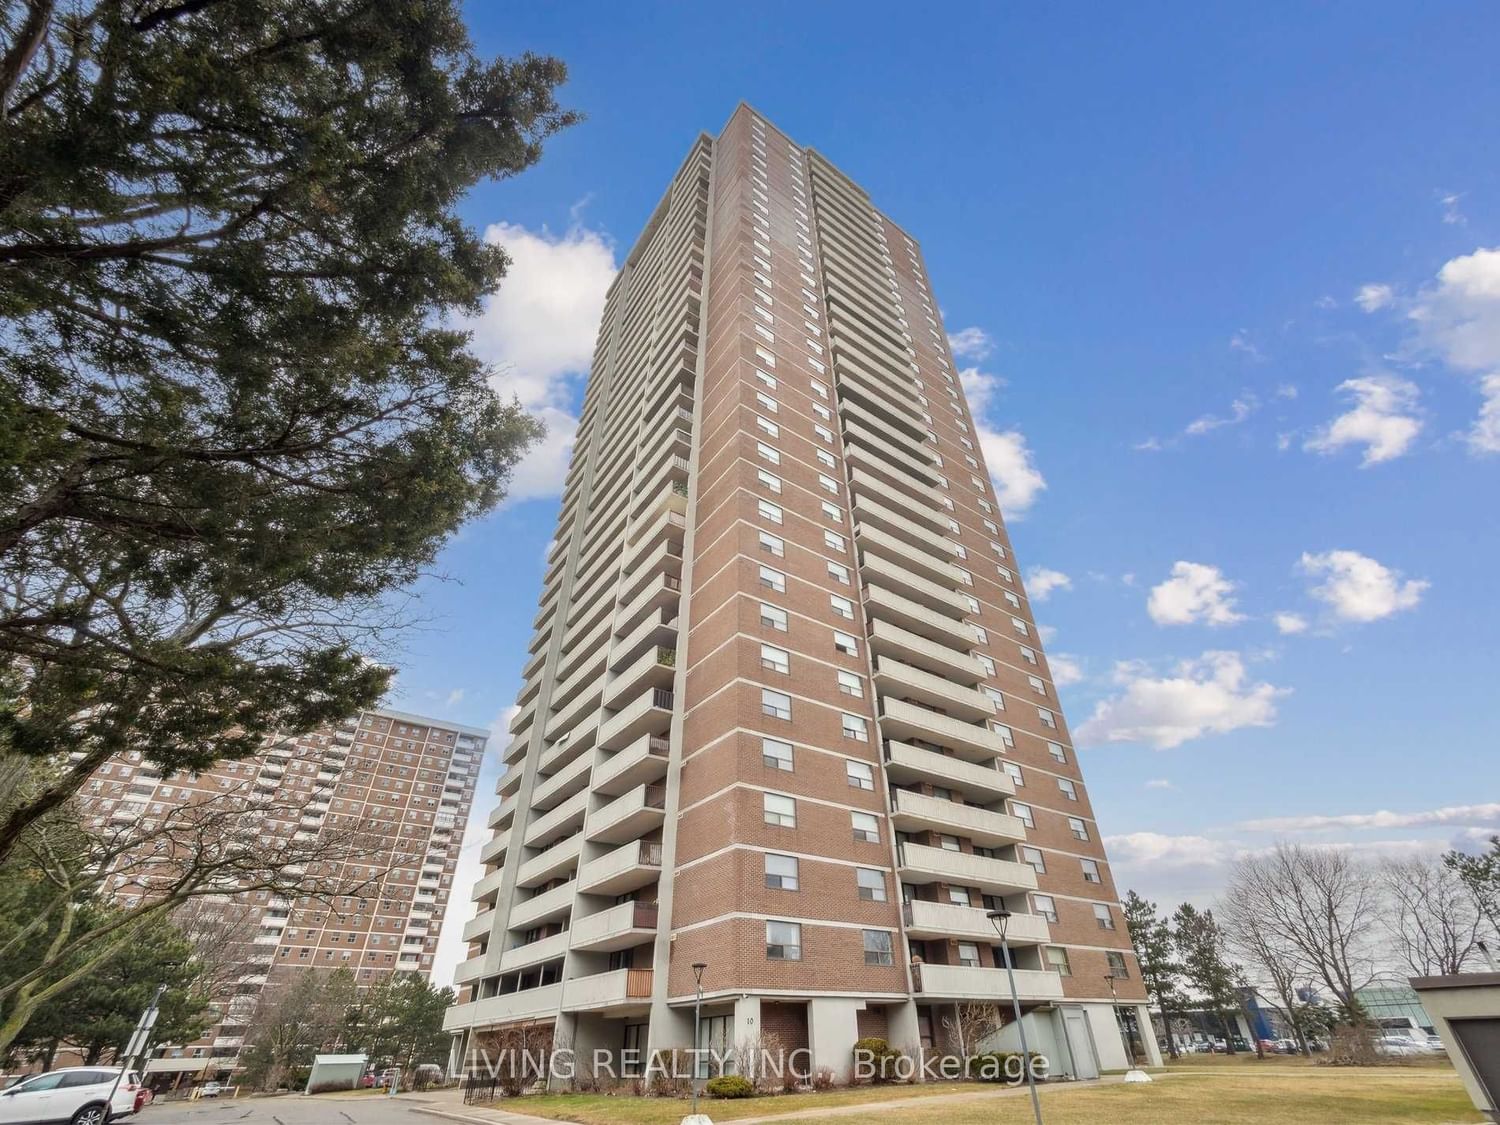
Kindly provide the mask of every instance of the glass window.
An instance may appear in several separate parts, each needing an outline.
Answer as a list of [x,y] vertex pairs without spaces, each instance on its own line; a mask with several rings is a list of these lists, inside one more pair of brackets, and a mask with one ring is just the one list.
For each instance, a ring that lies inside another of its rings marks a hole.
[[1035,829],[1034,815],[1031,806],[1020,802],[1011,801],[1011,813],[1016,817],[1029,829]]
[[1047,742],[1047,748],[1052,758],[1061,763],[1066,763],[1067,757],[1064,747],[1056,742]]
[[1024,776],[1022,769],[1019,765],[1013,762],[1006,761],[1001,763],[1001,767],[1005,773],[1009,776],[1012,781],[1014,786],[1018,788],[1024,787],[1025,783]]
[[971,906],[972,902],[969,890],[963,887],[954,887],[950,886],[948,889],[948,899],[950,904],[967,907]]
[[767,853],[765,857],[765,884],[768,888],[795,891],[799,889],[798,878],[798,860],[795,856]]
[[844,537],[833,532],[825,530],[824,535],[825,546],[832,550],[842,553],[847,549]]
[[761,649],[761,661],[762,667],[768,670],[782,674],[789,674],[790,670],[788,652],[773,646],[762,644]]
[[1052,896],[1041,894],[1032,894],[1032,903],[1034,912],[1050,923],[1056,923],[1058,920],[1055,901]]
[[1096,903],[1092,907],[1098,928],[1105,930],[1115,930],[1115,925],[1112,912],[1108,904]]
[[1072,780],[1064,778],[1058,778],[1057,781],[1060,792],[1071,801],[1078,801],[1078,796],[1076,786]]
[[835,630],[834,635],[834,646],[838,652],[851,656],[858,656],[858,643],[856,638],[849,634]]
[[850,570],[845,566],[831,562],[827,562],[827,572],[830,578],[839,583],[847,586],[851,584],[850,579]]
[[873,814],[855,811],[850,813],[854,840],[858,842],[879,843],[880,837],[878,820]]
[[763,762],[767,767],[791,772],[793,768],[793,746],[781,740],[762,738],[762,750]]
[[850,759],[846,761],[846,777],[850,786],[868,791],[873,791],[873,772],[871,764]]
[[768,689],[762,689],[762,710],[765,715],[785,720],[791,720],[791,700],[788,695]]
[[857,675],[849,671],[839,670],[837,674],[837,680],[839,691],[844,694],[857,698],[863,697],[862,682]]
[[1067,978],[1072,975],[1067,951],[1064,947],[1048,946],[1046,950],[1047,963],[1049,968]]
[[784,557],[785,550],[784,539],[761,530],[758,534],[760,548],[775,557]]
[[1118,952],[1110,951],[1106,953],[1108,968],[1108,974],[1111,978],[1120,979],[1129,979],[1129,974],[1125,954]]
[[783,521],[782,509],[778,506],[765,500],[757,500],[758,514],[769,522],[780,525]]
[[780,461],[780,452],[774,448],[762,442],[757,442],[756,447],[758,456],[770,463],[779,465]]
[[763,469],[757,471],[757,474],[759,483],[773,493],[778,494],[782,491],[782,484],[780,478]]
[[864,960],[867,965],[893,965],[893,948],[892,935],[889,931],[877,930],[863,930]]
[[868,901],[886,901],[886,884],[883,872],[876,869],[856,868],[858,894],[861,899]]
[[1043,708],[1038,708],[1038,717],[1044,726],[1055,729],[1056,725],[1055,717],[1050,710]]
[[792,797],[766,792],[763,796],[763,810],[765,823],[775,826],[796,828],[796,803]]
[[866,721],[861,717],[843,713],[841,717],[842,732],[844,737],[863,742],[868,740]]
[[799,961],[801,957],[800,924],[791,922],[767,921],[766,926],[767,959],[791,961]]
[[1096,884],[1102,883],[1102,878],[1097,862],[1091,859],[1082,859],[1080,862],[1085,881]]
[[948,835],[939,835],[938,839],[940,848],[943,850],[956,853],[962,851],[961,843],[956,836]]
[[779,426],[775,423],[763,417],[757,415],[756,422],[758,428],[769,436],[774,438],[779,436]]
[[1077,840],[1086,841],[1090,839],[1089,834],[1086,824],[1081,818],[1069,817],[1068,822],[1071,833]]
[[976,943],[958,942],[958,962],[960,966],[975,968],[980,967],[979,949]]
[[853,620],[853,604],[851,600],[835,595],[830,595],[830,603],[832,610],[836,615],[849,620]]
[[760,622],[763,626],[781,631],[787,631],[788,625],[788,616],[785,610],[767,603],[760,603]]
[[786,593],[786,577],[784,573],[763,565],[759,567],[759,580],[761,584],[779,593]]
[[1020,850],[1021,861],[1033,867],[1038,874],[1045,874],[1046,868],[1043,854],[1038,848],[1022,846]]

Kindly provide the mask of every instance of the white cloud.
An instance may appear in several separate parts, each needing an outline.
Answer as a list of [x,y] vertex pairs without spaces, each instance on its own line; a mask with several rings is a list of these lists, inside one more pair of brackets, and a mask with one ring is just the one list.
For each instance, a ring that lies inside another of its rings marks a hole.
[[948,340],[950,349],[955,356],[977,360],[983,360],[994,352],[994,341],[983,329],[976,327],[968,327],[956,333],[949,333]]
[[1395,297],[1394,290],[1390,285],[1381,283],[1370,283],[1362,286],[1355,295],[1355,302],[1367,313],[1372,313],[1392,304]]
[[976,365],[959,370],[960,384],[971,411],[977,417],[981,416],[993,403],[1006,384],[1004,377],[980,370]]
[[1321,584],[1313,587],[1311,593],[1330,607],[1338,619],[1356,622],[1372,622],[1415,607],[1431,583],[1420,579],[1403,579],[1403,574],[1353,550],[1332,550],[1318,554],[1304,553],[1299,562],[1300,570],[1312,577],[1325,579]]
[[515,224],[497,223],[486,228],[485,241],[504,247],[512,263],[498,292],[487,299],[481,314],[465,325],[473,332],[475,352],[497,368],[492,382],[501,395],[513,395],[547,426],[547,436],[516,467],[509,495],[512,501],[556,495],[560,491],[573,445],[577,419],[574,409],[576,379],[588,371],[606,293],[616,271],[613,246],[603,233],[575,224],[559,236],[543,228],[539,233]]
[[1226,578],[1218,567],[1186,561],[1177,561],[1172,568],[1171,577],[1153,588],[1148,597],[1147,608],[1150,616],[1158,625],[1182,625],[1198,623],[1214,626],[1225,626],[1244,620],[1244,616],[1236,612],[1233,593],[1237,585]]
[[1297,385],[1286,383],[1278,385],[1274,393],[1277,398],[1294,400],[1298,397],[1299,391]]
[[1472,452],[1479,454],[1500,453],[1500,373],[1486,375],[1479,383],[1484,400],[1478,417],[1465,437]]
[[1438,201],[1443,209],[1442,222],[1448,225],[1466,225],[1467,220],[1460,210],[1459,205],[1463,193],[1439,192],[1437,194]]
[[1471,451],[1479,455],[1500,452],[1500,248],[1483,249],[1449,260],[1438,272],[1436,283],[1424,289],[1408,314],[1417,325],[1419,342],[1456,370],[1479,377],[1483,401],[1479,418],[1466,437]]
[[1311,815],[1276,817],[1248,821],[1241,826],[1247,830],[1277,833],[1290,832],[1314,832],[1335,829],[1397,829],[1458,826],[1465,827],[1500,827],[1500,803],[1450,806],[1401,814],[1387,810],[1359,814]]
[[1330,455],[1349,445],[1365,446],[1362,468],[1396,458],[1406,452],[1422,428],[1424,422],[1417,416],[1419,391],[1415,384],[1395,376],[1380,374],[1346,380],[1336,389],[1353,400],[1353,407],[1316,432],[1303,446],[1307,450]]
[[1035,464],[1024,435],[1016,428],[999,433],[976,421],[976,433],[1002,512],[1009,518],[1019,518],[1028,510],[1047,486],[1045,479]]
[[1048,656],[1048,661],[1054,685],[1058,687],[1068,686],[1082,681],[1085,677],[1079,660],[1070,654],[1055,653]]
[[1230,413],[1225,416],[1206,414],[1189,423],[1184,432],[1191,436],[1199,436],[1221,427],[1241,424],[1259,407],[1259,401],[1254,394],[1247,392],[1234,399],[1231,404]]
[[1050,645],[1057,635],[1056,627],[1038,623],[1037,628],[1038,636],[1044,645]]
[[1295,612],[1284,611],[1274,614],[1274,622],[1277,629],[1282,635],[1293,635],[1305,632],[1308,627],[1308,622],[1305,617]]
[[1205,735],[1226,733],[1246,727],[1272,726],[1277,716],[1276,699],[1290,691],[1265,683],[1249,683],[1242,657],[1236,652],[1208,651],[1196,659],[1181,662],[1170,676],[1157,677],[1139,663],[1117,664],[1114,681],[1124,689],[1120,695],[1099,703],[1091,717],[1076,731],[1079,742],[1096,745],[1113,742],[1144,742],[1162,751]]
[[1155,452],[1161,451],[1164,447],[1161,441],[1157,438],[1153,436],[1136,443],[1131,448],[1136,451]]
[[1025,578],[1025,585],[1030,597],[1034,601],[1045,601],[1054,590],[1068,590],[1072,588],[1072,580],[1067,574],[1050,568],[1037,566],[1029,570]]
[[1120,835],[1106,836],[1103,841],[1113,861],[1118,864],[1135,864],[1168,867],[1215,865],[1225,862],[1234,855],[1234,845],[1199,835],[1171,835],[1153,832],[1137,832]]
[[1170,790],[1175,789],[1175,784],[1168,779],[1160,778],[1149,779],[1144,783],[1144,787],[1148,789],[1159,790]]
[[1254,343],[1250,340],[1248,331],[1240,328],[1231,338],[1229,342],[1230,349],[1241,352],[1246,355],[1252,360],[1258,362],[1263,362],[1265,357]]
[[465,693],[465,689],[461,688],[457,688],[450,691],[445,700],[445,706],[450,707],[454,706],[463,700]]

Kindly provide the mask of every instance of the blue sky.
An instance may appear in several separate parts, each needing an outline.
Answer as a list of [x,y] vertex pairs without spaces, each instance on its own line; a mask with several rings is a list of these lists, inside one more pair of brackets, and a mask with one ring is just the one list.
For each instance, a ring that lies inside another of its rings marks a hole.
[[716,132],[741,98],[840,165],[921,242],[950,334],[963,333],[971,392],[983,396],[992,466],[1022,565],[1067,575],[1036,608],[1079,677],[1063,689],[1103,832],[1111,838],[1118,882],[1164,899],[1209,898],[1233,853],[1281,838],[1344,844],[1372,853],[1433,849],[1500,829],[1495,570],[1500,532],[1500,24],[1484,4],[1162,5],[1149,9],[967,6],[914,28],[909,4],[470,5],[472,31],[482,53],[553,52],[572,70],[562,99],[588,119],[552,142],[536,170],[474,191],[463,213],[514,253],[512,280],[475,327],[477,347],[503,369],[498,381],[552,423],[550,442],[523,469],[516,502],[461,535],[421,594],[429,621],[404,653],[396,705],[487,726],[505,715],[516,690],[602,290],[698,131]]

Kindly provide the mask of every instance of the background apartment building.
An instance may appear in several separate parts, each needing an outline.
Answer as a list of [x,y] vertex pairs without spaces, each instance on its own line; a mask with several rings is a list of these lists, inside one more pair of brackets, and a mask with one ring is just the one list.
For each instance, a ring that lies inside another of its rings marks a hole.
[[232,993],[215,1023],[196,1043],[159,1045],[148,1065],[149,1074],[213,1078],[232,1072],[245,1041],[246,1028],[267,988],[301,970],[349,968],[359,984],[371,984],[393,971],[430,972],[452,889],[452,880],[488,732],[438,719],[378,708],[328,728],[269,744],[261,754],[195,775],[164,776],[132,755],[102,766],[82,793],[88,811],[106,821],[152,822],[172,805],[186,804],[205,794],[240,793],[269,799],[275,812],[262,823],[271,849],[357,828],[366,853],[323,878],[353,885],[373,879],[366,894],[325,900],[280,898],[267,891],[194,903],[195,922],[211,913],[209,929],[233,947]]
[[455,1061],[500,1027],[548,1025],[579,1051],[671,1048],[692,1042],[693,962],[705,962],[703,1047],[768,1041],[813,1051],[813,1066],[847,1072],[855,1039],[874,1034],[906,1047],[956,1048],[958,1005],[1010,1000],[990,911],[1004,907],[1031,1043],[1069,1074],[1124,1065],[1124,1025],[1150,1026],[1109,866],[917,245],[837,169],[742,106],[717,138],[699,137],[609,291],[495,811],[454,1009]]

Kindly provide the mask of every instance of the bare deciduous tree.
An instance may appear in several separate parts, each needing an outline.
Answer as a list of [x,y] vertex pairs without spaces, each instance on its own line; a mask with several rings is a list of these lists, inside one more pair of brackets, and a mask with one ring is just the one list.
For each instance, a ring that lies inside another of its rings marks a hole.
[[1296,944],[1272,925],[1256,904],[1262,902],[1267,891],[1262,884],[1264,865],[1257,859],[1243,859],[1235,865],[1224,897],[1215,908],[1232,952],[1244,961],[1255,982],[1268,988],[1286,1015],[1303,1054],[1309,1054],[1307,1037],[1298,1017],[1297,983],[1307,978],[1306,961]]
[[1439,860],[1412,857],[1386,860],[1378,869],[1385,900],[1382,921],[1405,970],[1414,975],[1450,975],[1459,973],[1476,950],[1483,920],[1472,895],[1455,873]]

